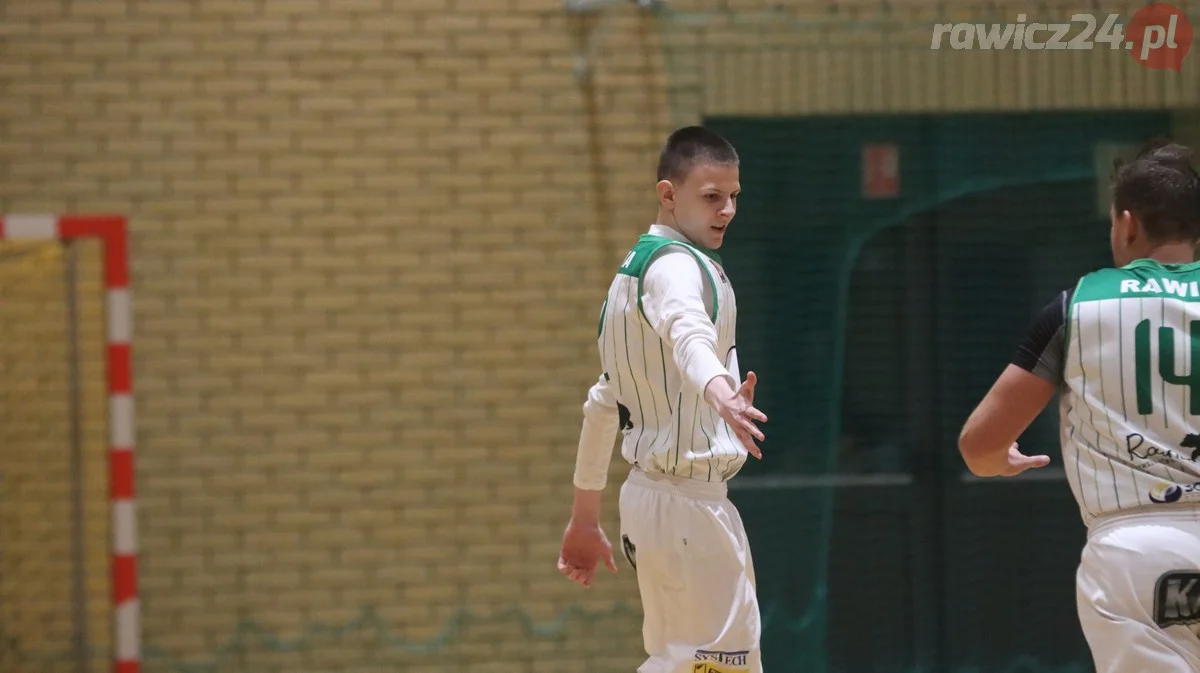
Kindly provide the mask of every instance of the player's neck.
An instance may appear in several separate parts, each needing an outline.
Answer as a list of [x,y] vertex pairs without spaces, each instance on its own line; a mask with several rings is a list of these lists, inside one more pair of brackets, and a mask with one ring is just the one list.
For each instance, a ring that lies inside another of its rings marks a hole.
[[1195,250],[1191,244],[1187,243],[1172,243],[1155,247],[1144,256],[1163,264],[1188,264],[1195,261]]
[[680,239],[689,243],[693,243],[690,239],[679,227],[674,224],[673,220],[662,211],[660,210],[655,221],[658,226],[667,228],[675,232]]

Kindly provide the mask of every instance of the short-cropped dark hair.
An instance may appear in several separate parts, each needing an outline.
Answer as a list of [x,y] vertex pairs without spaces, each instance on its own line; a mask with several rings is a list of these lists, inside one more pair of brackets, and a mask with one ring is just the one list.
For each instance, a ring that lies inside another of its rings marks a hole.
[[660,154],[657,171],[657,180],[682,181],[698,163],[711,163],[736,166],[739,162],[737,152],[730,142],[720,135],[701,126],[687,126],[674,131],[667,140]]
[[1184,145],[1167,140],[1154,140],[1147,144],[1135,158],[1127,162],[1116,161],[1112,184],[1113,205],[1116,212],[1129,211],[1140,221],[1150,239],[1159,243],[1200,241],[1200,177],[1191,163],[1192,151]]

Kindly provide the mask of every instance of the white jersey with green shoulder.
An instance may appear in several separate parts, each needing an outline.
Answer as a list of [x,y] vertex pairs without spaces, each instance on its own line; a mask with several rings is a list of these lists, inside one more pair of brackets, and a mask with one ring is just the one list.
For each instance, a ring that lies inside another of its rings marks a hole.
[[711,314],[717,333],[717,355],[734,379],[740,381],[735,348],[736,304],[734,293],[715,253],[666,237],[644,233],[627,254],[609,288],[600,319],[598,343],[603,369],[615,389],[618,403],[623,458],[633,466],[649,471],[709,482],[726,481],[739,471],[747,459],[746,451],[722,418],[704,402],[701,391],[684,381],[669,349],[644,315],[642,303],[644,275],[650,263],[666,246],[680,246],[692,254],[702,267],[714,299]]
[[1101,270],[1084,276],[1076,286],[1068,309],[1064,345],[1064,393],[1061,398],[1061,436],[1066,474],[1086,524],[1097,517],[1134,509],[1177,506],[1200,502],[1200,263],[1171,265],[1143,259],[1121,268]]

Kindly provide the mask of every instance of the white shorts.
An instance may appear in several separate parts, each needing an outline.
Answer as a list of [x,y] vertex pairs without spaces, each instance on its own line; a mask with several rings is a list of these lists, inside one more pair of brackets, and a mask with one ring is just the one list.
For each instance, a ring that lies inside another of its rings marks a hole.
[[1077,606],[1082,629],[1092,653],[1097,673],[1194,673],[1200,670],[1200,563],[1200,510],[1181,510],[1168,513],[1119,517],[1091,527],[1077,573]]
[[637,669],[638,673],[761,673],[760,614],[750,550],[739,513],[726,496],[726,485],[674,478],[633,469],[620,491],[621,547],[636,571],[644,614],[643,641],[649,658]]

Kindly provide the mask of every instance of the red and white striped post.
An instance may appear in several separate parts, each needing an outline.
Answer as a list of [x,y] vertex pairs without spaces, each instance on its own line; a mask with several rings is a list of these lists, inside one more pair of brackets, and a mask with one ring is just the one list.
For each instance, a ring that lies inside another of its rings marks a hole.
[[137,591],[137,548],[138,538],[134,486],[134,459],[135,431],[131,357],[132,323],[131,296],[129,286],[128,245],[126,219],[119,216],[0,215],[0,240],[64,240],[95,238],[102,242],[106,299],[108,396],[109,400],[109,480],[112,532],[111,567],[114,607],[115,673],[138,673],[140,666],[140,610]]

